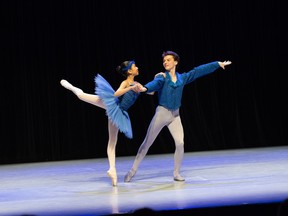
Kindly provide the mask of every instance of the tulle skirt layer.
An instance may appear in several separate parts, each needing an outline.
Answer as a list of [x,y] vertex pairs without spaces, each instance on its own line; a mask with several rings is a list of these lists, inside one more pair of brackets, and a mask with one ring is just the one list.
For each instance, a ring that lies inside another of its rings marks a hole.
[[99,74],[95,77],[95,85],[96,83],[95,92],[100,97],[104,104],[106,108],[106,114],[108,117],[112,122],[120,131],[121,132],[125,134],[125,136],[131,139],[133,138],[132,131],[131,122],[127,111],[120,109],[119,105],[118,104],[118,98],[114,96],[115,91],[114,90],[110,84]]

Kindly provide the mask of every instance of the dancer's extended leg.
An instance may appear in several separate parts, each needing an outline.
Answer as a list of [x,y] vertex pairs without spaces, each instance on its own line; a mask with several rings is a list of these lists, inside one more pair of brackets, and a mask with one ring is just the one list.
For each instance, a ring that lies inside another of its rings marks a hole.
[[137,170],[141,162],[144,158],[148,151],[150,147],[164,126],[170,121],[171,121],[171,115],[168,110],[160,106],[158,106],[156,110],[155,114],[150,124],[145,138],[139,149],[134,161],[133,165],[129,172],[125,175],[124,180],[124,182],[130,182],[133,177],[136,173]]
[[82,90],[82,89],[76,87],[71,84],[66,80],[61,80],[60,82],[62,86],[71,91],[81,100],[83,101],[91,104],[102,108],[105,109],[105,106],[102,101],[98,95],[84,93]]

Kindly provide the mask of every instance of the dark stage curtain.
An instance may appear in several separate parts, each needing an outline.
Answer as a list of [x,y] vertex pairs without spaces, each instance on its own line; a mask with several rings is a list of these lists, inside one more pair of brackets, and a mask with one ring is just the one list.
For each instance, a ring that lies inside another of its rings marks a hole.
[[[185,152],[287,145],[287,68],[286,64],[287,56],[287,5],[286,1],[209,1],[205,0],[189,1],[140,0],[134,1],[120,0],[91,1],[83,0],[2,0],[1,5],[1,37],[2,64],[1,143],[0,160],[2,164],[106,157],[106,149],[108,137],[107,120],[104,110],[81,101],[71,92],[63,88],[59,82],[64,78],[88,93],[94,93],[94,77],[98,73],[105,77],[116,90],[123,78],[115,72],[115,67],[125,60],[135,60],[141,74],[136,79],[143,84],[153,79],[154,75],[163,70],[161,54],[165,50],[172,50],[178,53],[181,59],[178,72],[186,72],[196,66],[213,61],[230,60],[234,63],[225,70],[219,69],[214,73],[201,78],[185,87],[180,111],[185,134]],[[143,93],[129,111],[135,138],[130,140],[120,133],[118,139],[117,156],[125,156],[136,155],[137,150],[144,138],[157,104],[157,95],[151,96]],[[164,128],[147,154],[174,153],[174,143],[168,129]]]

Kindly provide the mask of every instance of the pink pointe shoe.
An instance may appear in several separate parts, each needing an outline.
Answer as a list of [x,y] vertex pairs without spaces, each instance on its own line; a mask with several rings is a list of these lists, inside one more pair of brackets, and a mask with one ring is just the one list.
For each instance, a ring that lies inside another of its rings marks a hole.
[[112,184],[113,187],[117,186],[117,175],[116,170],[112,171],[114,170],[108,170],[107,173],[107,175],[111,178]]

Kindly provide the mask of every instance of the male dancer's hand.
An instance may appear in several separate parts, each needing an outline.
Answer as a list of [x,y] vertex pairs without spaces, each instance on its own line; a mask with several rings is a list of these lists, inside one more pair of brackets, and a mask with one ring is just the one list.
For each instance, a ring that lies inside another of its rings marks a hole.
[[158,75],[162,75],[165,79],[166,77],[166,76],[165,72],[161,72],[157,73],[154,77],[155,79]]
[[225,69],[225,66],[228,65],[232,64],[232,62],[230,61],[225,61],[223,62],[218,62],[221,68]]

